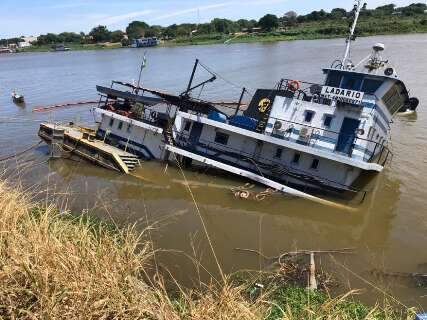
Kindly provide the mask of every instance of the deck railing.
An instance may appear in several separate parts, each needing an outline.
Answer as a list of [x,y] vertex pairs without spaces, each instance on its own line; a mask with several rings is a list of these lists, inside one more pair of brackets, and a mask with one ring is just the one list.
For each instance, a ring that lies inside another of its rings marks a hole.
[[[390,156],[392,156],[391,152],[384,143],[362,138],[356,132],[353,134],[346,134],[334,131],[324,128],[314,127],[309,124],[296,122],[273,117],[270,117],[270,124],[272,118],[274,122],[273,129],[270,136],[289,141],[312,148],[321,148],[319,142],[324,142],[333,146],[327,151],[352,158],[354,150],[357,149],[363,153],[363,160],[370,163],[375,163],[384,165]],[[280,129],[278,124],[276,123],[280,123]]]
[[211,157],[217,157],[221,156],[230,158],[232,160],[221,159],[219,161],[228,162],[228,164],[248,170],[248,163],[252,167],[251,171],[262,176],[269,175],[276,178],[281,177],[280,182],[287,186],[293,186],[291,179],[298,179],[303,187],[302,191],[306,192],[315,185],[322,187],[331,188],[329,191],[340,189],[348,192],[354,196],[359,195],[362,201],[366,197],[367,191],[358,189],[348,185],[319,176],[314,171],[310,172],[297,168],[288,166],[278,161],[262,157],[255,152],[250,153],[218,143],[201,139],[196,142],[191,140],[191,135],[186,133],[174,131],[175,135],[175,142],[176,146],[189,151]]

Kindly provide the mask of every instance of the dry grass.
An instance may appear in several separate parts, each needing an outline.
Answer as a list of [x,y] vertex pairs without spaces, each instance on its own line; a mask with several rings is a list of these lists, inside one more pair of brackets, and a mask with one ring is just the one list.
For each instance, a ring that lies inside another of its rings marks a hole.
[[0,181],[0,318],[9,319],[211,319],[368,319],[393,319],[395,314],[385,309],[364,307],[349,301],[348,296],[332,299],[316,294],[308,295],[304,288],[283,288],[274,284],[262,289],[247,281],[238,283],[227,279],[220,285],[207,285],[200,291],[183,290],[177,286],[176,295],[168,292],[160,275],[146,275],[153,253],[152,247],[144,234],[138,234],[133,228],[114,230],[101,223],[94,224],[87,219],[65,217],[52,207],[41,209],[29,196],[4,182]]

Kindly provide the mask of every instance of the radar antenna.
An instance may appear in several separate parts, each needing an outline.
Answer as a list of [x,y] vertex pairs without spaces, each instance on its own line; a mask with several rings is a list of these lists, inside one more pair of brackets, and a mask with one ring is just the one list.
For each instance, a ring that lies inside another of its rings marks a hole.
[[344,69],[348,68],[348,64],[352,62],[349,61],[350,50],[351,46],[351,42],[355,40],[355,36],[354,36],[358,20],[360,13],[363,8],[366,8],[366,3],[362,4],[362,0],[355,0],[355,4],[353,9],[354,19],[353,23],[350,27],[349,34],[346,40],[346,48],[344,56],[342,62],[342,68]]

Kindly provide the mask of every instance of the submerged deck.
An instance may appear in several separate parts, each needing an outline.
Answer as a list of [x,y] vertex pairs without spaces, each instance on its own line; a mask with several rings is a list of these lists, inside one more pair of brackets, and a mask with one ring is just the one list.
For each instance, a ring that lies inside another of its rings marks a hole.
[[95,139],[95,131],[73,125],[60,125],[49,123],[41,123],[39,131],[39,136],[49,144],[56,145],[63,151],[71,153],[109,169],[122,172],[127,174],[139,165],[139,158],[133,154],[114,146],[108,144],[101,140]]

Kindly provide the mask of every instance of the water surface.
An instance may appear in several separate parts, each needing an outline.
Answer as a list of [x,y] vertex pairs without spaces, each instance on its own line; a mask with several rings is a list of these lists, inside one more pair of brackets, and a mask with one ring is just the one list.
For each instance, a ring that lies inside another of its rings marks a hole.
[[[396,118],[391,126],[391,145],[394,155],[392,163],[366,187],[371,191],[365,202],[353,213],[314,204],[304,200],[280,196],[275,196],[260,203],[235,199],[228,188],[244,184],[243,180],[214,172],[185,172],[186,179],[192,181],[192,189],[222,267],[227,273],[242,269],[268,268],[265,262],[253,254],[236,251],[235,248],[257,249],[270,257],[293,249],[327,249],[345,247],[357,247],[357,254],[332,259],[323,256],[320,262],[338,278],[349,278],[340,289],[365,288],[364,300],[372,301],[385,295],[358,278],[354,273],[394,295],[405,304],[427,306],[426,290],[404,279],[376,279],[370,272],[377,268],[400,272],[427,272],[427,231],[426,213],[427,201],[426,119],[427,83],[427,35],[408,35],[358,39],[352,53],[354,62],[364,58],[373,44],[380,41],[386,44],[386,55],[393,63],[402,79],[421,102],[418,113],[412,116]],[[76,211],[95,208],[98,215],[123,223],[137,223],[141,229],[147,223],[158,222],[151,235],[157,247],[173,251],[162,253],[158,259],[182,281],[189,285],[195,274],[194,264],[184,255],[196,256],[211,273],[216,274],[217,270],[200,223],[200,218],[188,190],[184,185],[184,176],[175,167],[157,163],[146,163],[135,173],[138,177],[120,175],[85,163],[68,160],[47,161],[46,147],[40,146],[35,151],[6,164],[21,168],[24,181],[39,184],[51,195],[58,191],[63,202]],[[131,81],[137,77],[143,51],[135,49],[54,53],[37,53],[0,56],[0,158],[24,149],[38,141],[37,133],[38,123],[44,120],[92,123],[94,117],[86,106],[44,114],[31,113],[33,107],[79,100],[97,99],[95,85],[108,85],[112,79]],[[148,64],[143,77],[145,85],[178,93],[184,90],[196,57],[226,79],[205,87],[200,96],[220,100],[238,100],[241,85],[253,92],[258,87],[271,88],[282,77],[317,82],[323,79],[321,69],[340,57],[344,49],[342,40],[317,40],[255,44],[221,45],[147,49]],[[11,103],[10,92],[15,88],[26,96],[26,107],[18,107]],[[198,81],[207,79],[211,75],[201,71],[197,76]],[[35,163],[30,170],[22,170],[29,163]]]

